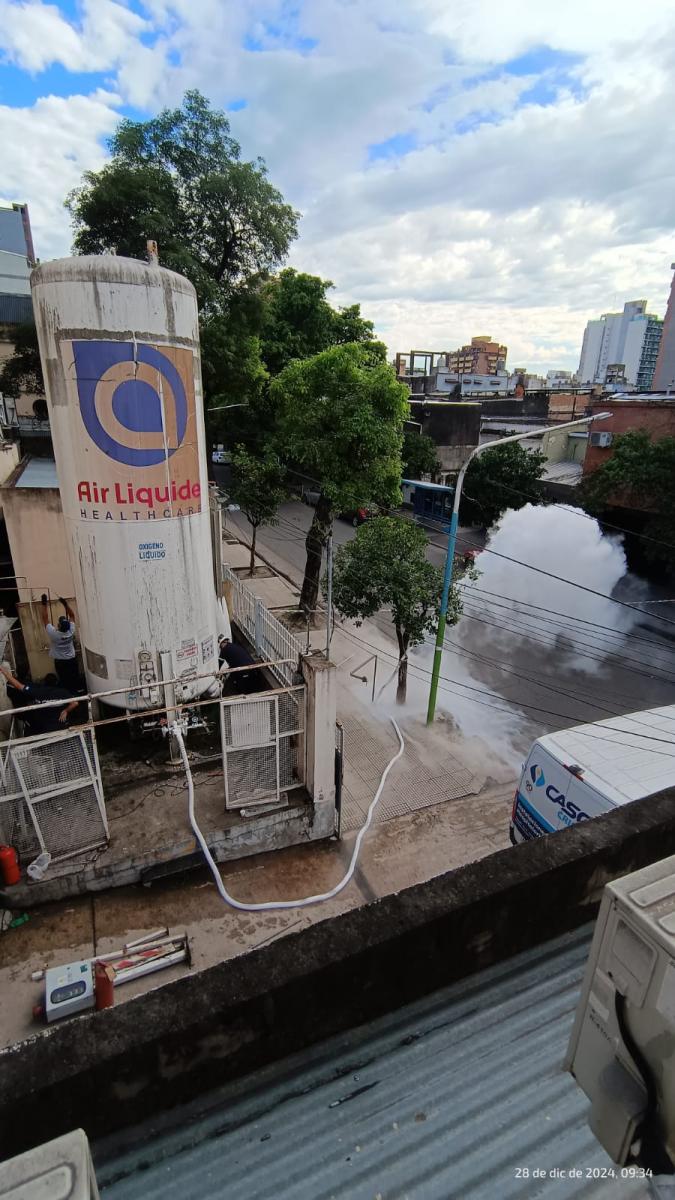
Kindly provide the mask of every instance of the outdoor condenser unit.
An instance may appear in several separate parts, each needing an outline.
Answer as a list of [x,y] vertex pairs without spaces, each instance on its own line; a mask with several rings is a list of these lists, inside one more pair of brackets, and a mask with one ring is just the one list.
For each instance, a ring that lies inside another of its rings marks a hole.
[[608,448],[612,445],[613,439],[613,433],[608,431],[599,431],[591,433],[590,438],[590,445],[599,448]]
[[675,1172],[675,855],[606,885],[604,891],[565,1063],[591,1102],[589,1123],[598,1140],[617,1164],[636,1163],[662,1176]]
[[100,1200],[87,1137],[83,1129],[78,1129],[0,1164],[0,1195],[6,1200]]

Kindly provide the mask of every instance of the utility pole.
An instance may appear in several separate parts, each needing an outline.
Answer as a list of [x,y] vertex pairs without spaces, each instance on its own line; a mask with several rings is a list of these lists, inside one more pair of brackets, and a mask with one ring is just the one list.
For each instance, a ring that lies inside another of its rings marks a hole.
[[330,647],[332,628],[332,596],[333,574],[333,540],[331,531],[327,541],[327,615],[326,638],[326,659],[328,660],[330,656]]

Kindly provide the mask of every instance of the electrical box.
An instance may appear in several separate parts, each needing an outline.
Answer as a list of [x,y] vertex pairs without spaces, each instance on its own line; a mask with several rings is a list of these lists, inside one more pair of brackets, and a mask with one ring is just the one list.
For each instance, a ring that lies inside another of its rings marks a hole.
[[95,1007],[94,979],[91,960],[83,960],[48,969],[45,975],[45,1016],[49,1022]]
[[0,1193],[4,1200],[89,1200],[100,1200],[87,1137],[83,1130],[78,1129],[0,1164]]
[[[646,1128],[658,1131],[659,1143],[675,1164],[675,855],[605,886],[567,1054],[564,1064],[591,1101],[589,1125],[610,1156],[621,1165],[640,1160],[640,1140]],[[656,1096],[656,1122],[652,1110]]]

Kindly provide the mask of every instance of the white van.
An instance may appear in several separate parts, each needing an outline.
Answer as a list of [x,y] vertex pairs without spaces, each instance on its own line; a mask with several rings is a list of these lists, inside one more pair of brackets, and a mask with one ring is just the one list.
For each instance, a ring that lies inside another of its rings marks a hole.
[[565,828],[675,785],[675,709],[674,705],[573,727],[541,737],[535,741],[524,764],[514,799],[509,837],[514,844]]

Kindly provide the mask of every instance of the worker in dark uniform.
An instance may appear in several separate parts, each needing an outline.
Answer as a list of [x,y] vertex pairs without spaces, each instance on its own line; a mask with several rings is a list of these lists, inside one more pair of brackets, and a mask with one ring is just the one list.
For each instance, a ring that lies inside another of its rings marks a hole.
[[32,705],[44,705],[47,701],[62,700],[63,705],[52,705],[29,712],[18,714],[30,735],[61,731],[67,727],[69,718],[78,707],[78,701],[73,699],[69,691],[61,687],[48,687],[30,682],[22,684],[5,666],[0,666],[0,671],[5,676],[7,683],[6,690],[13,707],[20,710]]
[[250,694],[263,689],[264,685],[260,675],[259,668],[252,656],[244,647],[222,636],[219,641],[219,667],[223,673],[229,668],[250,668],[250,670],[238,670],[231,677],[231,684],[234,691],[239,693]]
[[79,674],[74,642],[75,630],[74,613],[65,599],[60,598],[60,602],[64,607],[65,615],[59,617],[56,627],[51,622],[48,598],[44,593],[41,598],[42,618],[50,645],[49,653],[54,661],[54,668],[61,685],[74,694],[79,688]]

